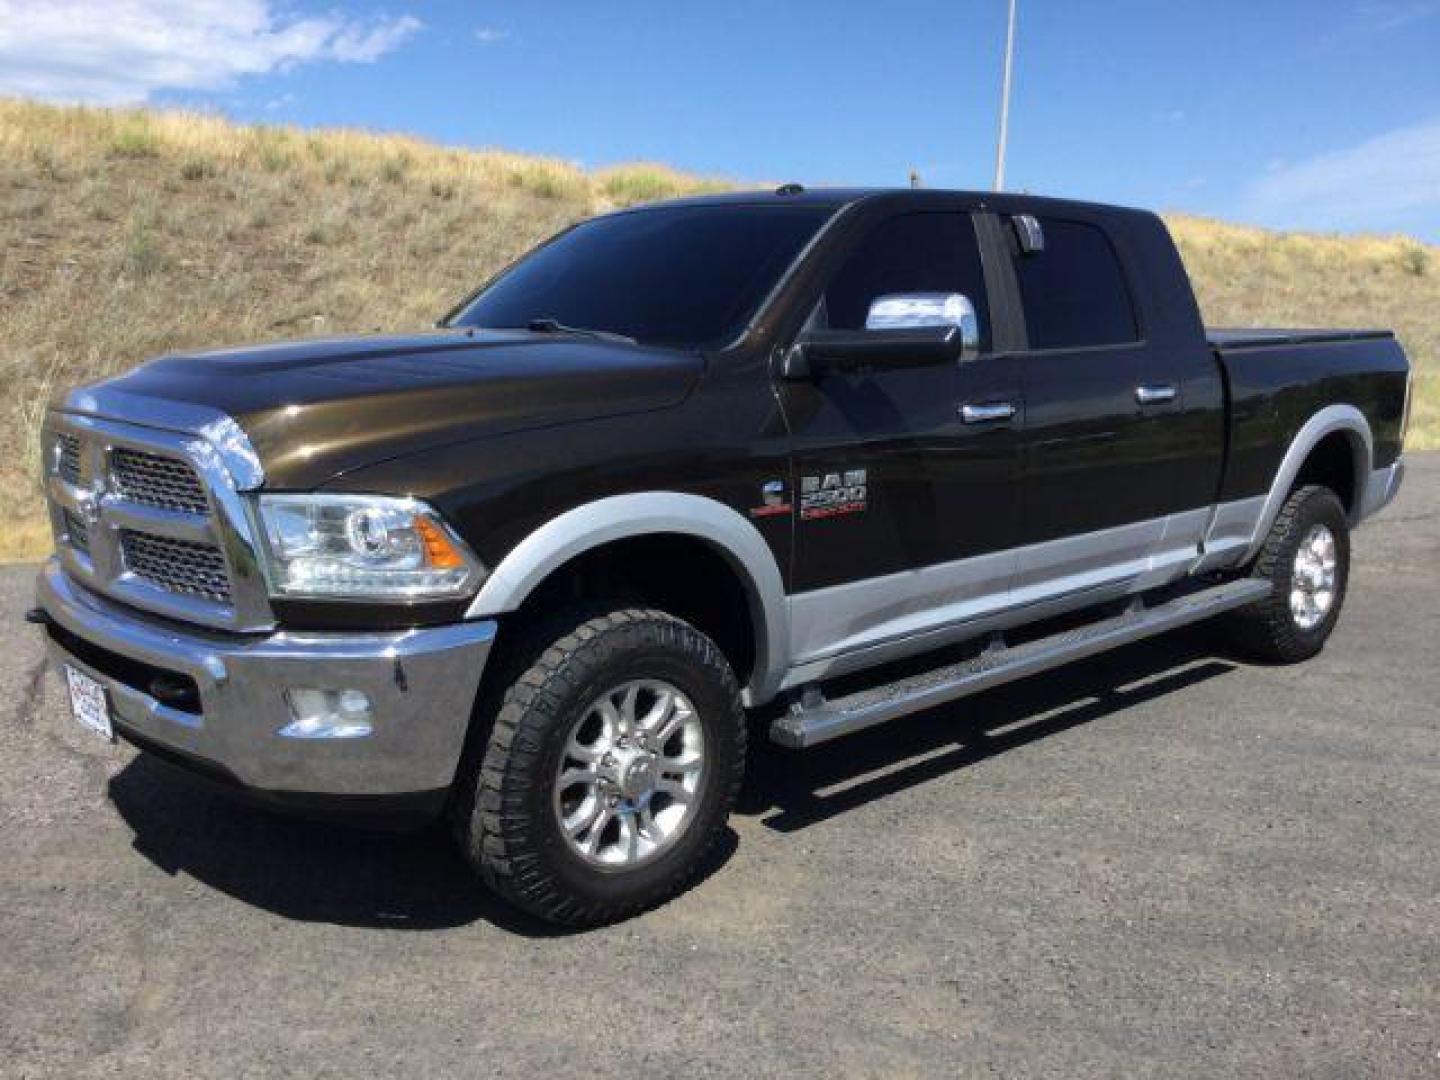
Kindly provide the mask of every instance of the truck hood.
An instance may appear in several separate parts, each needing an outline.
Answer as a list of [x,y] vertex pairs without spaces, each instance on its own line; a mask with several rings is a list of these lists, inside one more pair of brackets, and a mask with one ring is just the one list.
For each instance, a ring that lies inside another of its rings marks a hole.
[[231,416],[249,437],[271,489],[309,489],[351,470],[395,457],[484,436],[669,407],[682,401],[702,371],[703,361],[697,354],[569,336],[512,331],[443,331],[421,335],[316,340],[219,350],[156,359],[102,385],[101,390],[218,410]]

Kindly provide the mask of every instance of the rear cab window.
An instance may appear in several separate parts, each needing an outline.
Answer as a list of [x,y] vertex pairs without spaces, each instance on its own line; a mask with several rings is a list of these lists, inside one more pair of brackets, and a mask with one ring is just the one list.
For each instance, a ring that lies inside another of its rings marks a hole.
[[1038,217],[1044,240],[1043,250],[1027,253],[1022,251],[1012,229],[1010,242],[1029,346],[1033,350],[1075,349],[1134,344],[1140,337],[1132,296],[1118,256],[1106,232],[1096,225],[1058,218]]

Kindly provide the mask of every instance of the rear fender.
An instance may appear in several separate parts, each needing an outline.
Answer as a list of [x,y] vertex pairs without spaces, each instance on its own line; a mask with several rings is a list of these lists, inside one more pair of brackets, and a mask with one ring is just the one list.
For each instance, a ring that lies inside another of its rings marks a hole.
[[1374,441],[1369,422],[1357,407],[1347,404],[1333,404],[1316,413],[1301,427],[1292,440],[1263,503],[1242,562],[1247,563],[1257,555],[1291,491],[1296,479],[1309,456],[1324,438],[1338,431],[1346,435],[1350,443],[1354,470],[1354,498],[1351,513],[1352,524],[1358,524],[1366,504],[1366,488],[1371,479]]

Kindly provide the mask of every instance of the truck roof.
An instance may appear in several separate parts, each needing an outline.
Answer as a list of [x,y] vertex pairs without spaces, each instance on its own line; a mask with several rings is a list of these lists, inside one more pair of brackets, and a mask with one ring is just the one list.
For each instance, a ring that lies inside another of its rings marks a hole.
[[804,188],[799,185],[787,184],[774,189],[748,190],[685,197],[641,206],[712,205],[753,205],[766,203],[815,206],[834,209],[859,201],[882,200],[899,202],[932,200],[937,196],[949,196],[968,204],[1005,213],[1036,211],[1056,213],[1068,209],[1085,211],[1090,214],[1143,213],[1149,212],[1116,205],[1028,194],[1000,193],[958,189],[860,187]]

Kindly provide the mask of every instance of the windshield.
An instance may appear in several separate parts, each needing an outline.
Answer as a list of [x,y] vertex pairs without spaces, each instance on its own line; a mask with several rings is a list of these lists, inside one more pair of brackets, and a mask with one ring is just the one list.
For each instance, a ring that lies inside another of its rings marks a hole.
[[664,207],[618,214],[584,222],[526,256],[473,299],[450,321],[450,325],[489,328],[525,328],[540,322],[620,334],[644,344],[693,347],[725,345],[737,335],[782,274],[831,212],[823,207],[732,205]]

